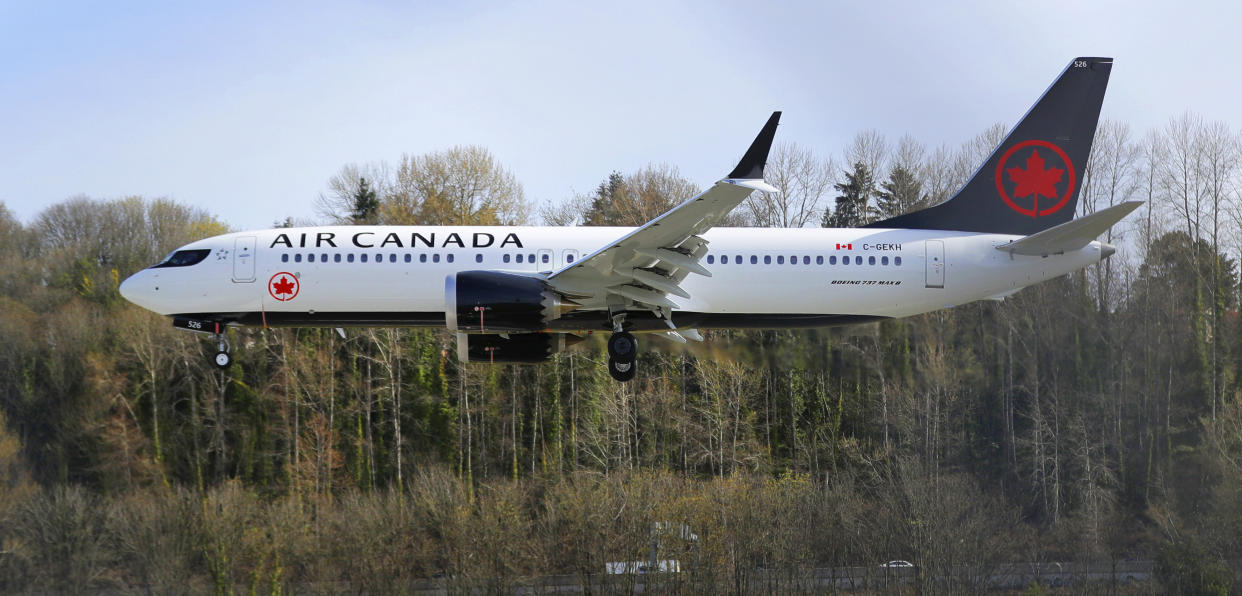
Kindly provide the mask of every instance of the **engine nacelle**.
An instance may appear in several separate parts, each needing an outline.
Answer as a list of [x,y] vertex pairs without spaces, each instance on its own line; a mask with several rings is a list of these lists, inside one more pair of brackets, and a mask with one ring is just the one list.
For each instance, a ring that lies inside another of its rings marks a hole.
[[533,277],[493,271],[465,271],[446,278],[445,293],[446,326],[452,332],[531,332],[546,329],[547,323],[577,306],[549,288],[543,280]]
[[553,354],[563,350],[566,346],[581,340],[579,337],[561,333],[536,333],[508,334],[507,337],[496,334],[469,334],[458,332],[457,337],[457,350],[459,362],[521,363],[541,363],[550,360]]

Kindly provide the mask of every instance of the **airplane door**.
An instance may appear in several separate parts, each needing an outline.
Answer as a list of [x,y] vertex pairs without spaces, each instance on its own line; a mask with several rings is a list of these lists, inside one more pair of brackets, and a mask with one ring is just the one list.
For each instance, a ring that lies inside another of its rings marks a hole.
[[551,271],[553,268],[553,251],[550,249],[542,249],[538,251],[537,271]]
[[928,240],[926,243],[926,287],[931,288],[943,288],[945,280],[945,262],[944,243],[940,240]]
[[578,251],[574,249],[567,249],[562,252],[562,259],[560,265],[562,267],[568,266],[574,262],[578,259]]
[[255,254],[256,236],[244,236],[236,239],[233,257],[233,281],[237,283],[249,283],[255,281]]

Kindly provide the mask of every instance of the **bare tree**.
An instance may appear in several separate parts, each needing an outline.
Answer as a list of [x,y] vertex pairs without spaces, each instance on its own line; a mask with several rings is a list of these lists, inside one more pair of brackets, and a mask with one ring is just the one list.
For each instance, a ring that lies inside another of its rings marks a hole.
[[544,225],[555,226],[577,226],[583,224],[585,215],[590,206],[591,198],[586,195],[576,194],[560,203],[544,202],[538,209],[539,218]]
[[[1129,125],[1120,122],[1104,120],[1097,129],[1090,158],[1083,173],[1083,181],[1080,192],[1080,209],[1086,214],[1127,201],[1138,189],[1139,147],[1131,141]],[[1109,259],[1094,270],[1097,303],[1101,309],[1113,302],[1113,260]],[[1103,239],[1111,244],[1114,240],[1114,229],[1110,228]]]
[[876,130],[872,129],[858,133],[844,152],[845,162],[849,164],[863,163],[876,179],[881,179],[886,175],[889,163],[890,151],[889,145],[883,134]]
[[319,194],[315,201],[315,213],[329,223],[352,223],[356,198],[364,182],[382,198],[391,192],[393,183],[391,169],[387,163],[381,161],[364,164],[347,163],[327,181],[327,191]]
[[832,157],[822,158],[816,156],[812,150],[793,143],[783,143],[778,146],[767,164],[765,179],[780,191],[775,193],[753,192],[745,201],[750,221],[755,225],[763,227],[803,227],[822,218],[823,202],[825,196],[832,192],[837,167]]

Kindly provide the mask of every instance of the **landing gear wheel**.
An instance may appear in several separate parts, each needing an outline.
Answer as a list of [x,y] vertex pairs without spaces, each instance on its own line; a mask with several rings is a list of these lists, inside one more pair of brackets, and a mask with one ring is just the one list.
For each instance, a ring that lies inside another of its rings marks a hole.
[[622,331],[614,333],[609,337],[608,344],[608,352],[611,359],[620,362],[628,362],[632,363],[636,359],[637,349],[637,342],[633,335],[627,332]]
[[614,379],[621,382],[627,382],[633,379],[636,373],[637,366],[636,362],[637,356],[637,342],[633,335],[624,331],[617,331],[608,338],[609,372]]
[[231,362],[231,357],[230,355],[231,347],[225,332],[221,332],[214,335],[218,346],[218,350],[213,359],[214,363],[218,368],[223,369],[227,368]]
[[625,361],[621,361],[614,359],[609,359],[609,372],[613,379],[620,382],[627,382],[631,380],[636,376],[637,364],[635,360]]

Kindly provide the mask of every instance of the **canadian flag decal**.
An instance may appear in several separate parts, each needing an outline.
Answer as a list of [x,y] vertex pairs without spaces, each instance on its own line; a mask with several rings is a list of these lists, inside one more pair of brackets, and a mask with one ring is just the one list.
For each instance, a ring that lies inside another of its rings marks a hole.
[[842,244],[837,242],[836,246],[836,250],[841,250],[843,249],[848,250],[852,250],[852,243]]

